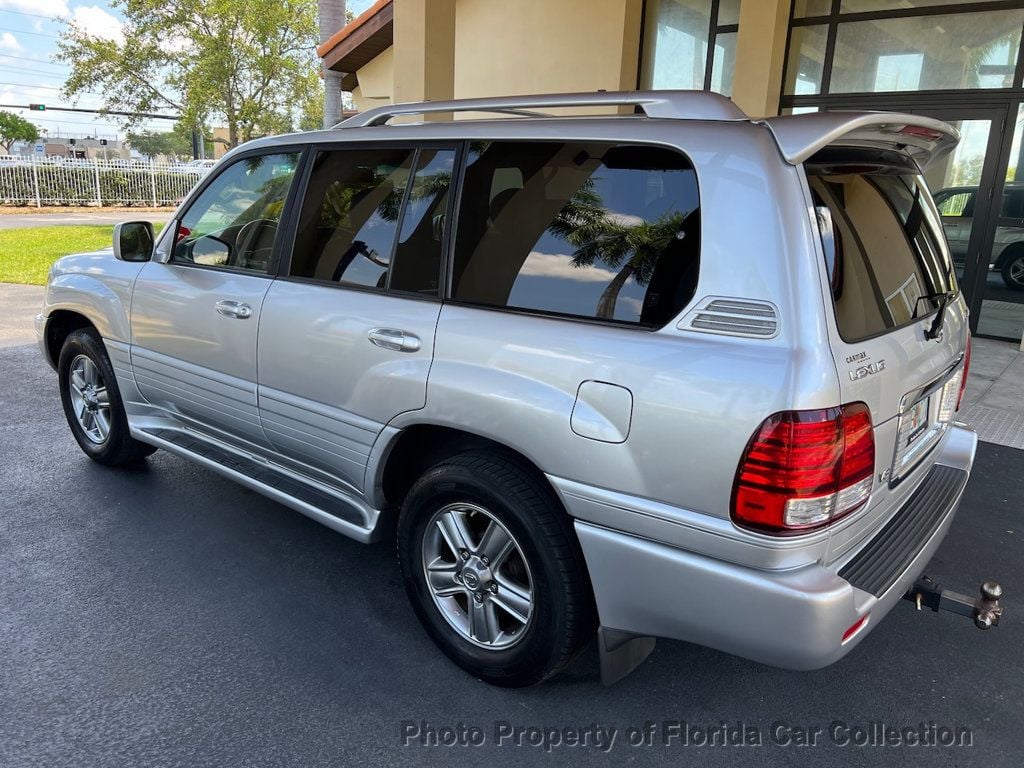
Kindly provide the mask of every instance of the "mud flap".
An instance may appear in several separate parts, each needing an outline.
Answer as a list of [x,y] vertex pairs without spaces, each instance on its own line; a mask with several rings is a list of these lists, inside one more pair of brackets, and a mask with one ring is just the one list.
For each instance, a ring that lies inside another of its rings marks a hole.
[[636,635],[631,633],[599,627],[598,632],[598,646],[602,685],[609,686],[624,678],[634,670],[650,655],[656,644],[656,638]]

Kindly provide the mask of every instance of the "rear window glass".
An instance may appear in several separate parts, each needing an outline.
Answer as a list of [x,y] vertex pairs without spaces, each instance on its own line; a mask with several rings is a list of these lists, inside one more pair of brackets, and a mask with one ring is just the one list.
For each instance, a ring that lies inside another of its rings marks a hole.
[[693,296],[696,284],[699,250],[698,194],[694,171],[687,158],[669,149],[588,142],[481,142],[470,146],[458,222],[452,280],[452,298],[469,303],[656,327],[671,320]]
[[916,169],[903,164],[844,161],[818,157],[807,165],[809,182],[816,207],[839,331],[846,342],[862,340],[908,324],[935,311],[941,295],[956,288],[941,229],[924,180]]

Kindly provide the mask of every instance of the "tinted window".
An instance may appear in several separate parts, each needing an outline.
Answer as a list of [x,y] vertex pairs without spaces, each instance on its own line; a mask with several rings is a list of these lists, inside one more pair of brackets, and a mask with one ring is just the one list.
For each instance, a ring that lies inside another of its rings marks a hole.
[[654,326],[666,323],[691,299],[696,285],[699,247],[698,196],[694,171],[685,157],[668,149],[592,143],[527,143],[493,142],[473,145],[469,153],[458,223],[452,281],[453,298],[466,302]]
[[444,229],[455,156],[454,150],[423,149],[417,154],[416,167],[402,219],[389,288],[395,291],[418,292],[436,296],[438,292]]
[[1000,215],[1007,218],[1024,218],[1024,189],[1008,189],[1004,191],[1002,208]]
[[265,272],[269,268],[278,226],[299,157],[298,152],[245,158],[235,162],[219,173],[190,206],[180,221],[178,235],[170,259],[172,263],[193,263],[202,265]]
[[932,212],[924,179],[914,169],[880,164],[873,168],[863,163],[846,166],[832,162],[808,165],[809,181],[820,215],[827,223],[822,229],[838,327],[845,341],[857,341],[904,325],[936,308],[937,300],[931,296],[956,289],[938,220]]
[[341,284],[437,295],[446,209],[454,162],[454,150],[425,149],[420,151],[408,147],[328,151],[318,152],[303,203],[289,275]]
[[289,274],[295,276],[313,278],[336,283],[385,288],[402,202],[415,154],[412,148],[391,149],[348,150],[317,153],[304,200]]

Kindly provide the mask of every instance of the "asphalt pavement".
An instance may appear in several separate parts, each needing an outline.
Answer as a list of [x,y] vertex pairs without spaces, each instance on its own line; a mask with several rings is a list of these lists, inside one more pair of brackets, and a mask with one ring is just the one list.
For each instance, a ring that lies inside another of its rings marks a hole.
[[[248,490],[162,451],[132,469],[107,469],[89,461],[75,446],[61,413],[55,377],[31,343],[0,348],[0,762],[6,768],[29,766],[305,766],[483,765],[498,759],[514,765],[654,764],[659,765],[810,765],[1019,766],[1024,752],[1024,551],[1021,500],[1024,452],[983,443],[959,516],[927,572],[950,587],[970,592],[985,578],[1000,578],[1007,593],[1004,625],[984,633],[956,615],[919,612],[902,602],[844,661],[810,674],[778,670],[689,644],[661,640],[652,656],[628,678],[611,688],[601,687],[592,646],[563,675],[539,688],[505,691],[476,681],[446,660],[424,635],[406,601],[391,545],[362,546]],[[959,746],[880,746],[872,722],[935,735],[952,728]],[[721,746],[742,734],[759,744]],[[690,744],[663,736],[688,732]],[[654,744],[646,745],[648,723],[654,723]]]

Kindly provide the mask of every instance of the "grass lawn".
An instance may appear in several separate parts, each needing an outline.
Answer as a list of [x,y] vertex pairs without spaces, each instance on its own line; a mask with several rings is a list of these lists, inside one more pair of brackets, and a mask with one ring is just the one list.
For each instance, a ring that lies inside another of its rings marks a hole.
[[44,285],[51,265],[57,259],[70,253],[85,252],[110,247],[112,240],[113,225],[69,225],[5,230],[0,230],[0,282]]

